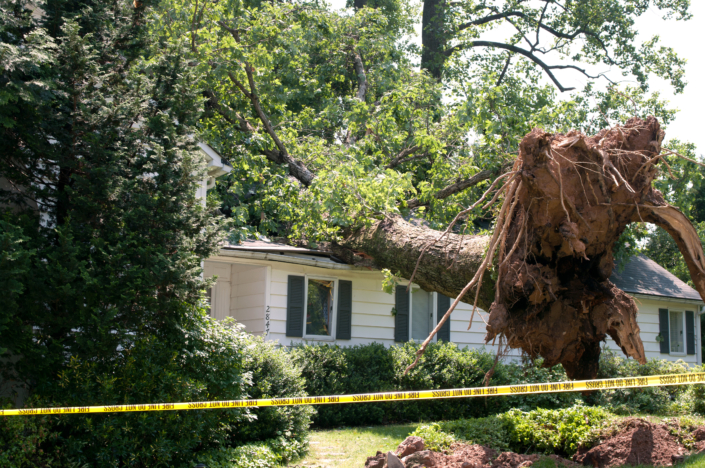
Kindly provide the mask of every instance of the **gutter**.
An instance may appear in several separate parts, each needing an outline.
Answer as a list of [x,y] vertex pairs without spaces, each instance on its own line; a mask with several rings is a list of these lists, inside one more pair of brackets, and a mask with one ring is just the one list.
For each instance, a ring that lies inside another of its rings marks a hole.
[[326,262],[314,259],[293,257],[286,255],[253,251],[232,250],[221,248],[218,253],[218,256],[236,258],[264,261],[269,261],[296,264],[327,269],[367,272],[379,273],[377,270],[369,270],[365,268],[330,262]]
[[[700,299],[694,299],[682,298],[663,296],[651,295],[640,293],[635,293],[628,291],[623,291],[633,297],[651,300],[667,302],[678,302],[687,304],[698,305],[703,306],[703,301]],[[698,314],[705,312],[705,310],[701,310]]]

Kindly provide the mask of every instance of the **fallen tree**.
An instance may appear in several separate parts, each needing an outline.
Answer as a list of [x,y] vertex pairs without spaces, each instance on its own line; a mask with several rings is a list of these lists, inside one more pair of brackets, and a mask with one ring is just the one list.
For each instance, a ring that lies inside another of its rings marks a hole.
[[[216,3],[165,11],[161,19],[172,37],[190,37],[189,64],[202,71],[206,101],[203,136],[233,164],[233,171],[215,187],[222,211],[233,218],[232,241],[257,233],[309,246],[334,241],[333,252],[350,262],[361,261],[394,271],[427,289],[472,302],[492,313],[487,337],[545,358],[547,364],[562,363],[573,378],[595,374],[600,341],[611,334],[629,356],[644,361],[632,300],[609,283],[615,242],[628,224],[641,219],[663,225],[678,239],[696,274],[702,273],[700,246],[687,220],[651,189],[663,136],[656,119],[630,121],[625,127],[614,127],[590,138],[574,133],[552,136],[529,125],[591,132],[632,115],[657,115],[665,125],[674,117],[665,104],[648,97],[646,83],[652,74],[669,80],[676,93],[683,89],[683,62],[673,50],[655,47],[655,41],[638,44],[634,19],[647,11],[649,1],[637,9],[602,1],[598,15],[587,15],[574,5],[546,4],[542,9],[505,1],[463,10],[462,4],[427,1],[424,8],[420,73],[406,42],[415,22],[414,13],[401,1],[392,9],[356,1],[354,16],[331,11],[314,4],[273,3],[244,12]],[[639,87],[610,85],[602,92],[587,86],[569,101],[560,100],[538,77],[547,76],[559,91],[566,91],[554,71],[565,70],[586,74],[583,63],[604,63],[635,80]],[[553,65],[542,60],[541,36],[561,39],[551,47],[575,58],[575,64]],[[685,0],[666,5],[653,5],[669,17],[686,21],[690,16]],[[493,237],[455,235],[493,219],[497,222]],[[485,34],[506,21],[514,27],[505,42]],[[499,210],[476,209],[486,183],[495,180],[483,203],[502,203]],[[462,209],[457,230],[436,231],[423,226],[443,226]],[[402,221],[412,216],[418,225]]]
[[[592,378],[596,376],[601,343],[609,334],[627,355],[644,364],[646,359],[636,320],[637,308],[633,299],[609,281],[614,266],[613,249],[620,235],[631,222],[651,222],[665,229],[676,241],[686,261],[697,290],[705,300],[705,261],[700,241],[691,223],[678,209],[668,204],[651,184],[658,173],[664,133],[655,117],[644,120],[632,118],[624,125],[606,129],[591,138],[574,131],[564,134],[550,134],[536,128],[522,140],[518,157],[499,190],[504,196],[493,236],[471,236],[438,231],[414,225],[398,217],[388,218],[349,234],[339,246],[371,256],[376,265],[399,273],[429,291],[436,291],[490,311],[486,342],[503,335],[511,348],[520,348],[530,355],[543,357],[547,366],[562,364],[571,378]],[[492,267],[496,279],[491,280],[485,271]]]

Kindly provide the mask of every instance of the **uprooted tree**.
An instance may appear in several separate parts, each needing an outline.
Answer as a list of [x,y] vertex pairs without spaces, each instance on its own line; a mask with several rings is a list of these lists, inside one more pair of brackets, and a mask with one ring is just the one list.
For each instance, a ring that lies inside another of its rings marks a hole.
[[[547,365],[562,364],[571,378],[595,378],[601,342],[610,335],[627,355],[644,364],[646,359],[636,320],[637,308],[633,299],[608,280],[614,268],[613,249],[623,231],[632,222],[650,222],[663,228],[674,238],[685,260],[697,289],[705,300],[705,258],[699,237],[689,220],[676,208],[665,202],[660,192],[650,185],[658,173],[664,133],[655,117],[644,120],[633,118],[624,125],[606,129],[591,137],[575,132],[554,135],[537,129],[528,134],[521,143],[519,155],[502,188],[505,195],[492,236],[468,236],[416,227],[399,217],[386,219],[366,228],[359,229],[343,239],[341,245],[369,254],[377,263],[396,270],[422,287],[470,302],[490,311],[486,342],[504,334],[510,347],[522,349],[530,355],[544,357]],[[496,279],[481,281],[488,265],[497,270]]]
[[[212,193],[231,220],[233,240],[257,233],[330,249],[351,262],[366,261],[432,290],[456,297],[490,311],[488,341],[498,337],[534,356],[543,356],[547,365],[562,363],[572,378],[594,376],[600,341],[610,334],[630,357],[645,360],[632,300],[609,283],[614,251],[624,252],[623,233],[644,222],[659,224],[675,237],[701,292],[702,250],[690,223],[651,186],[680,144],[666,142],[658,122],[666,126],[675,116],[656,96],[648,94],[648,78],[653,74],[669,80],[676,92],[683,91],[683,62],[673,50],[657,46],[658,37],[638,45],[635,19],[650,8],[661,9],[665,18],[688,20],[688,1],[552,1],[478,0],[466,2],[424,1],[422,15],[407,1],[353,1],[354,14],[330,10],[315,3],[205,2],[175,0],[165,3],[158,27],[174,40],[188,43],[191,66],[202,73],[207,112],[201,122],[202,136],[230,160],[235,170]],[[634,78],[638,87],[610,85],[600,91],[591,83],[568,100],[559,100],[555,92],[572,89],[562,83],[568,72],[595,79],[585,64],[602,64]],[[421,49],[407,40],[419,15],[422,23]],[[479,234],[494,223],[492,234]]]

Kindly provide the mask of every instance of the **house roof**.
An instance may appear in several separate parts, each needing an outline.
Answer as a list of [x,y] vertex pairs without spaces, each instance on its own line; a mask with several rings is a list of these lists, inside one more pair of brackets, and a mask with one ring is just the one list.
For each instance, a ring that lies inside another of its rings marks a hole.
[[[238,256],[245,255],[255,255],[264,259],[272,261],[291,262],[291,259],[302,259],[316,262],[316,266],[320,266],[324,268],[356,268],[346,264],[345,262],[335,257],[331,253],[317,250],[292,246],[278,243],[267,240],[245,240],[238,244],[227,243],[221,246],[221,253],[225,251],[230,251],[234,253],[241,252]],[[261,257],[264,253],[265,257]]]
[[[643,255],[631,256],[623,269],[615,267],[610,280],[618,287],[628,293],[703,302],[698,292],[652,260]],[[287,261],[286,257],[306,258],[327,264],[344,263],[327,252],[277,243],[266,240],[245,240],[238,244],[226,244],[220,247],[225,250],[249,252],[256,252],[268,254],[267,259],[274,261]]]
[[624,268],[615,267],[610,279],[617,287],[628,293],[690,300],[703,302],[698,292],[661,266],[644,255],[639,254],[630,258]]

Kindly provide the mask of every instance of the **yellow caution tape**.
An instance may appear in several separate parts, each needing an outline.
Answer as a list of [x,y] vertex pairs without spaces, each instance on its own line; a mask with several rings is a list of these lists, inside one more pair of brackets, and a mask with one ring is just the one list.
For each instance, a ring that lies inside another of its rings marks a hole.
[[325,396],[223,401],[126,405],[40,408],[10,409],[0,410],[0,416],[35,415],[53,415],[153,411],[242,408],[350,403],[414,400],[487,396],[551,393],[628,388],[636,388],[705,383],[705,373],[687,373],[683,374],[580,381],[573,381],[550,383],[440,390],[432,390]]

